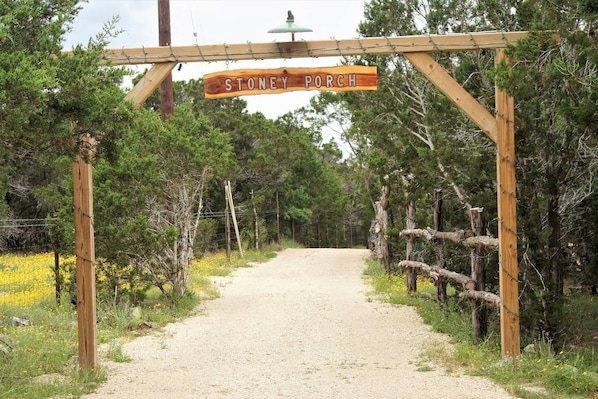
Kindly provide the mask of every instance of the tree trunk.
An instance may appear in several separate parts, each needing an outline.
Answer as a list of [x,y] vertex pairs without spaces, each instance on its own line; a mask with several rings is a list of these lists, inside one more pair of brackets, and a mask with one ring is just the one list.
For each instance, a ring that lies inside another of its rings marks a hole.
[[59,253],[57,249],[55,249],[54,252],[54,260],[55,282],[55,289],[56,301],[59,306],[61,301],[62,279],[62,275],[60,271],[60,266]]
[[549,258],[551,273],[551,282],[552,294],[556,299],[562,296],[564,292],[564,285],[565,265],[561,241],[561,222],[559,212],[559,197],[558,192],[552,194],[548,204],[548,224],[550,229],[549,246]]
[[276,229],[277,227],[276,234],[276,242],[280,244],[280,211],[279,198],[279,194],[277,190],[276,195]]
[[563,296],[565,264],[560,240],[561,230],[561,225],[558,208],[559,207],[558,188],[555,183],[550,189],[550,197],[548,201],[547,217],[550,234],[548,238],[548,247],[546,255],[546,260],[543,272],[543,277],[546,285],[543,291],[542,299],[543,317],[540,327],[542,331],[543,338],[556,345],[555,339],[557,338],[556,333],[559,329],[560,319],[559,319],[562,303]]
[[321,248],[322,236],[321,226],[319,222],[316,227],[317,241],[317,247],[320,248]]
[[374,251],[377,259],[383,266],[386,272],[389,274],[391,273],[390,264],[390,260],[387,231],[388,227],[388,214],[389,202],[388,198],[390,194],[390,185],[386,184],[382,189],[380,201],[375,202],[374,206],[375,216],[374,226],[372,226],[373,232],[377,234]]
[[172,248],[172,252],[170,260],[173,272],[172,285],[172,298],[178,298],[183,296],[185,292],[184,275],[184,268],[182,262],[182,254],[179,247],[180,245],[180,240],[176,240],[173,244]]
[[251,198],[253,210],[254,218],[254,248],[259,251],[259,223],[257,211],[253,197],[253,190],[251,190]]

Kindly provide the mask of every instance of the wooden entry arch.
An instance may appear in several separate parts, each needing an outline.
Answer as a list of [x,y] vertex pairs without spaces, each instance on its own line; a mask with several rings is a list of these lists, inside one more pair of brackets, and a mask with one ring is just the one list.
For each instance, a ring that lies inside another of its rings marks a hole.
[[[107,50],[102,58],[112,65],[154,64],[125,98],[139,108],[179,63],[327,57],[402,54],[479,127],[496,145],[498,218],[500,286],[501,351],[503,356],[511,356],[514,362],[520,353],[516,205],[514,119],[514,99],[496,86],[495,93],[496,115],[493,115],[444,70],[429,54],[436,52],[495,50],[495,63],[507,62],[503,49],[510,43],[529,36],[529,32],[478,32],[444,35],[424,35],[393,37],[377,37],[342,40],[303,41],[209,45],[147,47]],[[79,351],[79,363],[83,368],[90,369],[97,367],[96,315],[95,301],[93,213],[91,166],[82,156],[74,161],[75,240],[77,276]]]

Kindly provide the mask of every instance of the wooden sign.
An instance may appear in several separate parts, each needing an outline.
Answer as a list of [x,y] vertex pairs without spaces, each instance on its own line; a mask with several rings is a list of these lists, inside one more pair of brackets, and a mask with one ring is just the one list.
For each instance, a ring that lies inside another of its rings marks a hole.
[[204,75],[205,98],[219,98],[237,96],[280,93],[303,90],[349,91],[354,90],[377,90],[377,68],[368,66],[338,66],[334,67],[304,68],[252,69],[246,69],[218,72]]

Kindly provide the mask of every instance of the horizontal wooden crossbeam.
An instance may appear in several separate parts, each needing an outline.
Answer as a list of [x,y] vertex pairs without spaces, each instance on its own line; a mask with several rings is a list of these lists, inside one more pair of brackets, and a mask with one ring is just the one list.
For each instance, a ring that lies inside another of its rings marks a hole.
[[475,32],[460,34],[436,35],[422,35],[395,37],[374,37],[340,40],[306,41],[230,44],[150,47],[114,49],[107,50],[103,56],[104,60],[116,65],[151,64],[169,62],[206,62],[275,59],[306,58],[371,55],[383,55],[422,52],[469,51],[487,49],[505,48],[509,44],[530,35],[525,31],[518,32]]

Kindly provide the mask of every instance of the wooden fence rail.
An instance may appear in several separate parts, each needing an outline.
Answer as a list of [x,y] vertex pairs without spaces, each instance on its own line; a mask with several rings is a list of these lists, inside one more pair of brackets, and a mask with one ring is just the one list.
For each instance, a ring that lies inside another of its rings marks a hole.
[[501,303],[500,297],[494,293],[476,290],[476,282],[471,278],[465,275],[455,272],[429,265],[422,262],[414,261],[401,261],[398,265],[405,268],[407,267],[416,268],[425,272],[428,276],[434,280],[437,280],[441,277],[453,282],[461,284],[465,290],[461,295],[468,298],[478,300],[482,300],[491,304],[499,308]]
[[461,230],[453,232],[441,232],[428,228],[426,229],[405,229],[399,233],[399,237],[407,237],[412,236],[425,239],[431,242],[435,242],[437,240],[449,240],[469,248],[482,247],[489,249],[493,249],[498,247],[498,239],[488,236],[472,236],[470,231]]
[[[486,304],[491,304],[500,309],[502,303],[501,296],[485,291],[485,257],[489,250],[498,248],[499,241],[492,237],[483,235],[487,230],[483,208],[470,208],[471,229],[448,232],[441,231],[443,226],[442,213],[442,190],[435,190],[434,228],[418,229],[415,225],[415,201],[411,202],[407,210],[406,229],[399,233],[399,237],[406,239],[407,243],[406,252],[406,260],[399,262],[398,266],[405,270],[407,288],[409,293],[417,292],[417,275],[416,270],[420,270],[434,280],[437,290],[437,299],[440,304],[444,304],[449,300],[446,291],[446,281],[454,282],[462,285],[464,290],[460,295],[469,299],[472,307],[472,326],[474,343],[478,342],[487,335],[488,322]],[[448,240],[461,245],[469,249],[471,260],[471,277],[445,269],[445,247],[443,243]],[[416,260],[416,238],[424,239],[435,247],[436,267]]]

